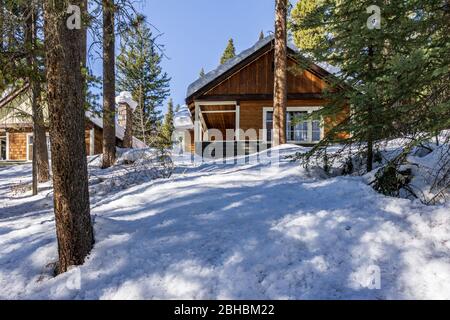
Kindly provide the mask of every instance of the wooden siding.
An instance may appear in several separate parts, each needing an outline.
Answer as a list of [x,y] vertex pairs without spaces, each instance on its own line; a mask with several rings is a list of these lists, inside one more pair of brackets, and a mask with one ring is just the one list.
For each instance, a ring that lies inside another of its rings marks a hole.
[[209,129],[216,129],[220,131],[222,135],[222,139],[216,137],[214,140],[221,140],[225,139],[226,135],[226,130],[229,129],[236,130],[236,113],[213,113],[211,114],[203,114],[203,117],[208,128]]
[[[350,113],[350,106],[345,106],[342,111],[334,117],[327,117],[324,121],[324,135],[328,135],[331,129],[346,119]],[[340,132],[336,134],[336,138],[343,139],[349,138],[350,136],[351,135],[347,132]]]
[[[27,134],[33,133],[31,130],[25,131],[13,131],[9,131],[9,159],[12,161],[27,161]],[[95,137],[94,154],[97,155],[103,153],[102,146],[102,129],[95,127]],[[86,154],[89,155],[90,149],[90,129],[86,127],[85,134],[86,150]]]
[[201,110],[204,111],[233,111],[236,109],[235,105],[212,105],[204,106],[206,105],[201,105]]
[[[205,96],[230,95],[273,94],[273,87],[274,71],[273,67],[274,55],[273,49],[260,57],[242,69],[207,92]],[[298,64],[294,59],[290,58],[288,64],[288,93],[292,94],[305,93],[321,93],[326,85],[325,81],[308,70],[303,70],[299,68]]]
[[31,133],[31,131],[29,132],[24,131],[22,132],[9,132],[9,159],[15,161],[23,161],[27,160],[27,133]]
[[89,157],[90,153],[90,129],[86,128],[85,131],[85,139],[86,149],[86,153]]
[[94,143],[94,153],[95,155],[104,153],[103,152],[103,136],[102,129],[95,127],[94,132],[95,133],[94,138],[95,136]]

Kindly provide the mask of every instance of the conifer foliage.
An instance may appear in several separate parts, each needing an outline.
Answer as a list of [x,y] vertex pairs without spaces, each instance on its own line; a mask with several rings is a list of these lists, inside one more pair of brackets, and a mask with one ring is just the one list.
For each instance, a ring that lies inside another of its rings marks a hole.
[[163,56],[162,49],[156,42],[156,37],[146,23],[145,17],[139,15],[128,27],[122,38],[120,46],[120,53],[117,59],[118,81],[118,89],[121,91],[128,91],[132,93],[134,99],[139,103],[134,115],[134,136],[151,145],[156,142],[162,119],[160,108],[163,102],[169,96],[169,87],[170,79],[166,72],[163,71],[161,64]]
[[173,101],[171,98],[168,103],[168,109],[166,114],[165,117],[163,125],[161,129],[161,134],[163,141],[166,146],[171,146],[172,144],[172,136],[175,129],[174,126],[174,106]]
[[220,63],[223,64],[229,60],[235,57],[236,55],[235,49],[234,42],[232,38],[230,38],[228,42],[228,44],[221,58]]
[[[447,0],[412,1],[372,1],[370,7],[366,1],[344,0],[340,1],[332,0],[310,1],[306,0],[298,3],[293,13],[290,25],[294,34],[294,40],[304,54],[317,62],[324,62],[339,68],[339,72],[328,80],[330,84],[326,96],[330,102],[318,113],[323,119],[332,120],[337,126],[333,128],[321,143],[313,148],[307,155],[307,159],[316,156],[323,156],[327,146],[336,142],[342,143],[342,151],[351,147],[365,159],[367,172],[373,169],[374,149],[378,141],[391,138],[405,138],[405,150],[430,139],[439,132],[450,127],[450,54],[450,8]],[[351,108],[350,112],[344,113],[347,108]]]

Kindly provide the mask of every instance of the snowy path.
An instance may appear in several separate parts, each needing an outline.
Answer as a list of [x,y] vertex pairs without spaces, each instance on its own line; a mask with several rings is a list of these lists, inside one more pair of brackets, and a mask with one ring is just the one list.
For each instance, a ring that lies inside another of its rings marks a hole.
[[[51,277],[51,263],[57,260],[54,224],[51,208],[51,199],[42,197],[14,197],[9,193],[11,184],[29,177],[29,166],[0,169],[0,298],[107,299],[330,299],[359,298],[380,299],[429,298],[450,298],[450,206],[426,207],[408,200],[388,198],[376,193],[359,178],[343,177],[321,180],[310,177],[301,167],[287,161],[274,168],[261,165],[205,165],[190,169],[169,179],[141,185],[94,200],[92,212],[95,218],[96,246],[85,265],[56,278]],[[372,290],[365,287],[373,276],[374,266],[381,270],[381,289]]]

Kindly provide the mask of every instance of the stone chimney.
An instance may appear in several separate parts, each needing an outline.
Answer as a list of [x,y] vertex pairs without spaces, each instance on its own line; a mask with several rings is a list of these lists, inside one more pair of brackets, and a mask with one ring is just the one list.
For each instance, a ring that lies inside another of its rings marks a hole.
[[130,92],[121,92],[119,96],[115,98],[118,106],[118,125],[124,129],[123,148],[133,148],[133,115],[134,111],[137,106],[137,102],[134,101]]

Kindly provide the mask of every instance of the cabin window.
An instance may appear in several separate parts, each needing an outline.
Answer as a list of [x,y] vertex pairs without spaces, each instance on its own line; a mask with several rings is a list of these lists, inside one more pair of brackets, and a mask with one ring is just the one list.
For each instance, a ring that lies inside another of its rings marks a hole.
[[302,120],[307,116],[307,112],[287,112],[286,116],[287,120],[286,129],[286,135],[287,141],[304,142],[308,142],[309,140],[308,134],[309,130],[309,120]]
[[268,111],[266,114],[266,123],[267,135],[266,140],[268,141],[272,141],[272,137],[273,123],[273,111]]
[[0,135],[0,160],[6,160],[7,158],[7,139],[6,135]]
[[320,141],[321,139],[321,131],[322,133],[321,123],[319,119],[313,119],[311,123],[312,127],[312,140],[313,142]]
[[[290,107],[286,113],[286,138],[288,143],[316,143],[320,141],[322,136],[322,127],[320,118],[306,119],[316,108],[312,108],[304,110],[296,111],[301,108]],[[273,137],[273,111],[265,110],[265,117],[266,141],[272,141]]]

